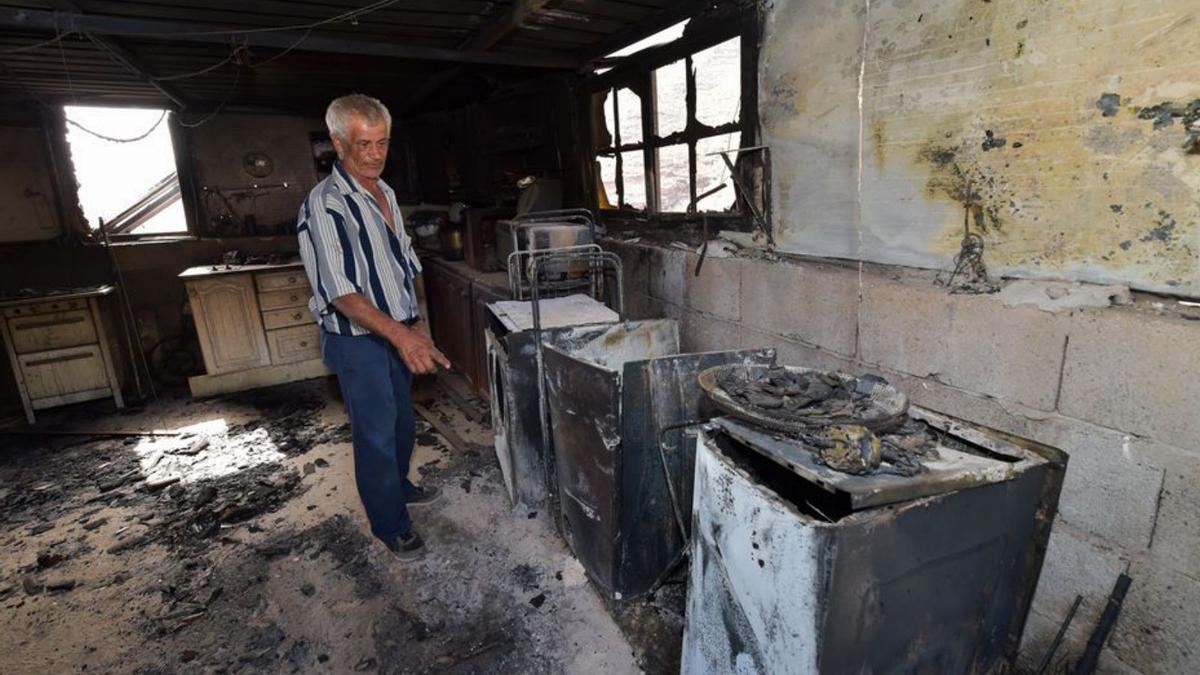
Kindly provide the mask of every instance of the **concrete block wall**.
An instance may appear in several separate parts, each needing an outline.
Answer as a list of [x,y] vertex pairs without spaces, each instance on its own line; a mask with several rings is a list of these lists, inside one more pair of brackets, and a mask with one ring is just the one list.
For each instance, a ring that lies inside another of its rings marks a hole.
[[706,260],[696,277],[694,253],[648,245],[608,242],[625,262],[627,312],[634,318],[671,317],[680,319],[685,350],[775,347],[783,363],[880,374],[908,393],[914,403],[1063,449],[1071,456],[1047,557],[1021,648],[1026,663],[1038,661],[1077,594],[1085,598],[1065,646],[1074,658],[1080,653],[1119,573],[1126,570],[1135,580],[1102,662],[1102,671],[1121,673],[1200,673],[1200,611],[1200,504],[1200,323],[1127,306],[1053,314],[1029,306],[1007,307],[993,295],[954,295],[922,278],[907,278],[895,268],[872,266],[861,270],[832,261],[789,259],[773,261],[739,257]]

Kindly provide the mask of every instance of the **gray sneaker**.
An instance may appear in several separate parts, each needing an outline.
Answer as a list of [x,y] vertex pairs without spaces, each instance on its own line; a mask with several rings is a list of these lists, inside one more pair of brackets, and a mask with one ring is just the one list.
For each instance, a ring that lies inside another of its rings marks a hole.
[[410,531],[408,535],[395,538],[390,542],[385,542],[390,552],[397,558],[403,561],[411,561],[420,558],[424,552],[424,543],[420,536],[414,531]]
[[434,503],[442,497],[442,492],[437,486],[414,486],[406,503],[409,507],[416,506],[426,506]]

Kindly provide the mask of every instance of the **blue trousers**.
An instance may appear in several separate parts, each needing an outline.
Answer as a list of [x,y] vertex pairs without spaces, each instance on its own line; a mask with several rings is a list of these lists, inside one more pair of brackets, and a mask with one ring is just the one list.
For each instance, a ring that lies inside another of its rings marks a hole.
[[375,335],[345,336],[323,332],[322,351],[324,362],[337,376],[351,425],[357,489],[374,535],[385,541],[410,534],[411,522],[406,504],[414,485],[407,479],[415,438],[415,424],[411,398],[412,375],[391,344]]

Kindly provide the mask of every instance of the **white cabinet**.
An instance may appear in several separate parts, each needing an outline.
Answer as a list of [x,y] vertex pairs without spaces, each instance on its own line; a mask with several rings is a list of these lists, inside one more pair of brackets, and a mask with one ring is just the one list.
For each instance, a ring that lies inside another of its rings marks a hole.
[[188,282],[187,291],[200,343],[207,372],[213,375],[269,365],[270,358],[263,332],[263,326],[253,279],[249,274],[231,274]]
[[113,287],[103,286],[62,295],[0,302],[0,328],[28,422],[34,424],[36,410],[95,399],[113,397],[119,409],[124,405],[99,310],[98,299],[111,293]]
[[183,273],[207,372],[188,381],[194,397],[255,388],[326,375],[328,371],[321,362],[320,329],[307,306],[312,294],[303,268],[297,265],[258,265],[231,269],[202,267],[193,268]]

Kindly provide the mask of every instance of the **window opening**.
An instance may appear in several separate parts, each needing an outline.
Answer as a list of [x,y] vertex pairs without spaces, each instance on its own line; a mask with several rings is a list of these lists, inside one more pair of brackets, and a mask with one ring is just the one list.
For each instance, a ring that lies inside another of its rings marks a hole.
[[685,130],[687,120],[686,97],[686,64],[682,59],[654,71],[654,78],[658,133],[661,138]]
[[696,91],[696,121],[712,128],[739,120],[741,80],[740,38],[735,38],[696,53],[691,57],[695,73]]
[[180,192],[175,155],[167,122],[168,112],[160,109],[111,108],[82,106],[64,106],[67,123],[66,139],[69,146],[77,184],[80,206],[90,229],[96,231],[102,219],[113,235],[187,234],[187,225]]
[[[637,66],[622,66],[617,76],[609,75],[604,87],[594,92],[593,111],[596,116],[593,139],[596,154],[598,199],[600,209],[637,209],[656,213],[737,212],[741,209],[728,168],[716,152],[739,149],[746,129],[742,117],[742,67],[746,46],[740,34],[695,39],[696,47],[670,47],[660,55],[651,55],[640,72]],[[623,56],[644,50],[630,47],[609,56]],[[681,26],[676,39],[683,37]]]

